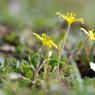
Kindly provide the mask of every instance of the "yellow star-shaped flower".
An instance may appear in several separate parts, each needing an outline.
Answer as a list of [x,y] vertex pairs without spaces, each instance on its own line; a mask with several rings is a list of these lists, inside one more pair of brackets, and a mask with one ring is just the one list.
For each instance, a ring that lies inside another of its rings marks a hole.
[[56,49],[57,47],[58,46],[54,43],[52,38],[48,36],[47,36],[44,32],[41,36],[36,33],[33,33],[33,35],[34,35],[40,40],[41,40],[43,45],[46,46],[50,47],[50,49],[53,45]]
[[67,15],[64,15],[58,12],[56,14],[61,16],[66,20],[69,25],[70,25],[74,22],[79,22],[84,23],[84,19],[83,18],[77,19],[76,18],[76,14],[72,13],[69,13],[68,11]]
[[88,31],[83,28],[80,29],[83,30],[85,33],[86,34],[88,35],[89,39],[94,40],[95,40],[95,33],[94,29]]

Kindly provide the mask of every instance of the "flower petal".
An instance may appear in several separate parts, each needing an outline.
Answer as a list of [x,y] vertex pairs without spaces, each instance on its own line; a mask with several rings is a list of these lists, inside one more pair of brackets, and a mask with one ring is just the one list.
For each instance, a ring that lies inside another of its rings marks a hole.
[[82,18],[78,19],[75,19],[75,22],[79,22],[84,23],[84,19]]
[[42,37],[38,35],[38,34],[33,32],[33,36],[34,34],[38,39],[42,40]]
[[51,45],[55,47],[57,50],[57,45],[53,42],[51,42]]
[[62,16],[64,19],[64,14],[63,16],[60,12],[56,12],[56,15]]
[[89,33],[83,28],[80,28],[81,30],[85,32],[85,35],[86,33],[89,37]]

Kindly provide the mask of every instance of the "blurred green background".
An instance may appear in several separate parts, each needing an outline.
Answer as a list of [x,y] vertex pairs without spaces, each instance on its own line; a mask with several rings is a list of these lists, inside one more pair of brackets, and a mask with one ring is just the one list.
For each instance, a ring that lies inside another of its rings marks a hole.
[[57,18],[56,13],[58,11],[65,14],[67,12],[73,12],[77,14],[79,16],[77,17],[82,17],[86,19],[86,22],[90,25],[88,26],[94,27],[94,21],[95,15],[94,11],[95,5],[95,0],[0,0],[0,23],[6,23],[10,25],[15,26],[18,28],[29,27],[45,26],[45,25],[49,26],[53,26],[56,21]]

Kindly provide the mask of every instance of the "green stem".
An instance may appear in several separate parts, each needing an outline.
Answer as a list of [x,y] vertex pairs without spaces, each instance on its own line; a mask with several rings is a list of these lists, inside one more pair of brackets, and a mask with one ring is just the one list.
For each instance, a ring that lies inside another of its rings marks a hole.
[[42,53],[43,49],[43,45],[39,50],[38,53],[39,51],[38,61],[36,69],[38,69],[40,65],[40,62],[42,57],[43,51]]
[[39,49],[38,53],[39,52],[38,60],[36,68],[34,71],[33,77],[33,81],[36,81],[38,76],[40,64],[41,63],[41,59],[43,56],[43,46]]
[[71,25],[69,23],[68,27],[67,32],[66,30],[64,41],[62,41],[61,40],[60,45],[59,49],[60,47],[59,51],[58,62],[57,74],[58,73],[59,75],[59,68],[62,55],[63,50],[68,36],[69,35],[70,27]]

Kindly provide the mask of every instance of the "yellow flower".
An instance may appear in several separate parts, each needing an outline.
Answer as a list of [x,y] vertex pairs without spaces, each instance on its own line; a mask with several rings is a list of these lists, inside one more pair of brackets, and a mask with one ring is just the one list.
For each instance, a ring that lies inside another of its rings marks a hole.
[[67,15],[64,15],[58,12],[56,14],[61,16],[66,20],[69,25],[70,25],[74,22],[79,22],[84,23],[84,19],[83,18],[77,19],[76,18],[76,14],[72,13],[69,13],[68,11]]
[[43,45],[46,46],[50,47],[50,49],[53,45],[56,49],[57,47],[58,46],[54,43],[52,38],[48,36],[47,36],[44,32],[41,36],[36,33],[33,33],[33,35],[34,35],[40,40],[41,40]]
[[94,29],[87,31],[83,28],[80,29],[83,30],[85,33],[86,34],[88,35],[89,39],[94,40],[95,40],[95,33]]

